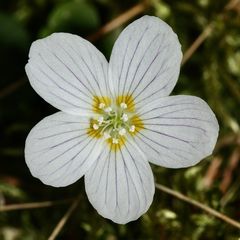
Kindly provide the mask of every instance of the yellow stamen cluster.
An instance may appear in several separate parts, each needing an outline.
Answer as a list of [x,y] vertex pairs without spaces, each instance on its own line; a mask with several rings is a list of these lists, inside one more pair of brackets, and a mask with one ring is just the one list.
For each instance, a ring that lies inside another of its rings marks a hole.
[[107,142],[110,149],[114,151],[118,151],[125,144],[127,137],[133,136],[137,134],[144,126],[142,121],[136,112],[135,104],[133,99],[131,95],[119,95],[114,101],[108,97],[104,96],[94,96],[93,101],[93,111],[96,115],[96,117],[90,119],[90,126],[88,130],[89,136],[96,138],[102,138]]
[[97,132],[105,138],[103,139],[110,139],[113,145],[114,144],[119,144],[120,141],[119,141],[121,137],[123,137],[129,132],[133,133],[135,130],[135,126],[131,124],[129,112],[128,114],[127,109],[127,104],[123,102],[118,106],[106,106],[106,104],[102,102],[100,102],[98,106],[98,110],[102,110],[100,116],[93,121],[92,124],[92,129],[95,131],[99,131]]

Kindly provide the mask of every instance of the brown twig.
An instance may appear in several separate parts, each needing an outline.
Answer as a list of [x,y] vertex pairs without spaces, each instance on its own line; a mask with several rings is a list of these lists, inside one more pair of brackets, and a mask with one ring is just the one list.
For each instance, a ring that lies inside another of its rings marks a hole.
[[240,0],[233,0],[229,1],[229,3],[225,6],[224,10],[228,11],[231,10],[235,10],[237,8],[238,9],[240,4]]
[[77,207],[80,201],[80,197],[78,197],[72,204],[68,210],[65,214],[60,220],[56,226],[48,239],[48,240],[52,240],[56,239],[56,238],[62,229],[73,212]]
[[240,229],[240,222],[238,222],[223,214],[201,203],[186,196],[181,193],[171,189],[167,187],[160,184],[156,183],[156,188],[166,193],[192,205],[199,208],[213,216],[220,219],[225,222],[239,229]]
[[[212,215],[226,222],[227,223],[240,229],[240,223],[217,211],[201,203],[186,196],[181,193],[171,189],[167,187],[160,184],[156,183],[156,188],[177,198],[203,210]],[[4,206],[0,206],[0,212],[15,210],[31,209],[35,208],[39,208],[55,206],[61,204],[65,204],[73,201],[73,199],[65,199],[67,200],[54,201],[50,201],[31,203],[19,204],[15,204]],[[77,197],[70,207],[66,213],[59,222],[53,231],[49,238],[49,240],[51,240],[55,239],[71,215],[78,205],[81,198]]]
[[27,82],[26,79],[21,79],[19,80],[18,80],[12,83],[4,88],[0,91],[0,99],[5,97],[10,94],[16,90],[20,87],[24,85]]
[[208,37],[212,31],[213,28],[211,23],[210,23],[197,38],[192,44],[185,52],[182,60],[181,65],[183,65],[187,62],[200,46]]
[[[191,57],[201,45],[210,35],[214,28],[213,23],[215,21],[213,21],[207,25],[202,32],[192,44],[185,52],[182,60],[181,65],[184,65]],[[230,0],[225,6],[222,12],[217,15],[219,17],[224,17],[224,14],[228,11],[232,10],[233,9],[240,4],[240,0]]]
[[147,6],[146,2],[141,2],[120,15],[112,20],[102,27],[95,33],[91,35],[88,37],[86,38],[90,41],[95,41],[102,37],[104,35],[112,31],[136,16],[144,11],[147,7]]
[[[236,146],[237,149],[239,149],[240,145],[240,137],[239,133],[231,133],[222,137],[218,140],[214,150],[214,155],[213,160],[208,168],[207,172],[203,180],[203,185],[207,188],[209,188],[212,184],[215,178],[217,177],[219,170],[221,164],[223,159],[222,158],[218,153],[221,149],[230,145]],[[235,167],[235,164],[233,167],[231,163],[230,166],[232,172]],[[236,152],[233,156],[235,157]],[[235,160],[232,161],[235,163]],[[229,170],[229,166],[227,169]]]
[[226,193],[227,190],[232,181],[232,177],[233,173],[237,166],[240,159],[240,148],[238,147],[236,147],[233,151],[230,157],[228,165],[224,171],[223,176],[223,178],[220,184],[220,189],[222,193]]
[[50,207],[63,204],[66,204],[73,201],[73,199],[64,199],[66,200],[52,201],[37,202],[29,203],[16,204],[4,205],[0,205],[0,212],[4,212],[8,211],[19,210],[29,209],[40,208]]
[[214,149],[214,154],[215,154],[219,151],[224,147],[231,145],[239,145],[240,147],[240,133],[231,133],[229,134],[224,136],[220,139],[218,140],[216,145]]
[[211,187],[219,172],[219,169],[221,165],[222,161],[223,160],[221,156],[214,156],[212,161],[211,162],[210,166],[209,166],[207,171],[203,179],[203,185],[205,188],[209,188]]
[[228,203],[230,201],[233,199],[240,187],[239,183],[240,179],[240,176],[238,176],[234,183],[232,185],[228,190],[223,196],[220,200],[220,204],[223,209]]
[[224,78],[223,76],[223,79],[225,82],[228,88],[231,93],[232,96],[236,98],[235,99],[238,101],[236,102],[240,102],[240,88],[239,83],[230,77],[229,76],[225,76]]

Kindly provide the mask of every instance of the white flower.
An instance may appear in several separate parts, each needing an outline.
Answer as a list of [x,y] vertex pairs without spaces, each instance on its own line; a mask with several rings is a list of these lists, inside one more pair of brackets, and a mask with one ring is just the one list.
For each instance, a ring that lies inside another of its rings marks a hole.
[[75,182],[84,175],[87,195],[94,208],[103,216],[117,223],[125,223],[135,220],[147,211],[153,199],[154,191],[154,178],[148,161],[161,166],[173,168],[179,168],[191,166],[212,153],[218,134],[218,124],[214,114],[206,103],[198,97],[188,96],[169,96],[177,81],[182,57],[181,47],[176,35],[166,23],[155,17],[145,16],[130,24],[121,34],[114,45],[109,64],[101,53],[89,42],[76,35],[64,33],[55,33],[48,37],[34,42],[31,47],[26,71],[32,86],[38,94],[48,102],[61,111],[45,118],[35,126],[27,137],[25,151],[26,162],[33,176],[37,177],[44,183],[55,187],[66,186]]

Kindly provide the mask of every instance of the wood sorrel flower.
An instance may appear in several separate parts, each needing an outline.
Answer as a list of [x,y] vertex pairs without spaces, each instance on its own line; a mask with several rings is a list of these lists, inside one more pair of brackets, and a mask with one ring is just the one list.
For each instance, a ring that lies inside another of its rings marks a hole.
[[214,114],[206,103],[199,98],[191,96],[168,96],[175,85],[179,74],[180,64],[182,57],[181,47],[176,35],[168,25],[156,17],[145,16],[130,24],[121,34],[114,45],[109,64],[101,53],[89,42],[76,35],[64,33],[56,33],[43,39],[35,41],[31,47],[26,71],[32,86],[41,97],[61,111],[45,118],[35,126],[27,137],[25,151],[26,162],[33,176],[37,177],[44,183],[55,187],[66,186],[75,182],[84,175],[87,195],[94,208],[103,216],[117,223],[126,223],[138,218],[147,211],[152,201],[154,193],[154,178],[148,161],[164,167],[177,168],[192,166],[211,153],[216,142],[219,127]]

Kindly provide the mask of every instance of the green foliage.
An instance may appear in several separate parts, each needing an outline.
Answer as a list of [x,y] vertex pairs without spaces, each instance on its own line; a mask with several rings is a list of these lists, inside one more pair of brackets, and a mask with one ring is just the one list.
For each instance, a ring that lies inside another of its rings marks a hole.
[[29,44],[28,33],[17,19],[13,16],[9,14],[5,14],[0,12],[0,20],[1,24],[0,33],[0,40],[1,48],[6,47],[14,46],[16,47],[25,49]]
[[82,1],[65,2],[56,6],[49,15],[47,25],[43,27],[42,34],[44,36],[48,35],[54,32],[61,32],[59,31],[65,32],[80,33],[85,35],[94,31],[99,27],[100,21],[98,13],[95,6],[86,1],[82,0]]
[[[81,192],[81,203],[60,234],[59,239],[114,239],[209,240],[221,239],[228,240],[238,239],[240,233],[235,228],[208,215],[202,211],[160,191],[156,190],[154,201],[149,211],[140,219],[126,225],[117,225],[99,216],[87,200],[82,180],[66,188],[56,189],[44,185],[31,176],[25,163],[23,153],[25,138],[32,127],[42,118],[56,111],[39,97],[27,83],[16,90],[12,90],[2,98],[0,93],[0,155],[1,160],[0,175],[0,204],[64,199],[77,196]],[[212,21],[212,30],[209,36],[186,64],[182,68],[179,80],[173,94],[187,94],[200,96],[208,102],[216,114],[221,127],[220,138],[235,133],[239,134],[240,72],[240,13],[238,8],[223,12],[226,1],[194,0],[167,1],[151,0],[145,14],[155,15],[167,21],[178,35],[184,52],[206,27],[208,23]],[[71,32],[85,37],[97,31],[100,27],[123,11],[134,5],[138,1],[106,0],[31,0],[0,0],[0,92],[6,87],[26,77],[24,70],[30,45],[33,40],[55,32]],[[240,212],[239,207],[240,201],[239,164],[232,170],[230,183],[225,191],[221,190],[222,183],[225,177],[225,171],[230,165],[232,154],[240,142],[233,141],[218,150],[215,155],[222,159],[216,175],[211,184],[207,188],[204,182],[208,176],[209,168],[213,161],[213,157],[207,158],[195,167],[177,170],[153,166],[156,181],[166,185],[204,203],[239,221]],[[60,205],[49,208],[16,211],[0,213],[0,239],[47,239],[52,230],[66,211],[68,205]],[[123,26],[104,36],[94,44],[109,58],[115,40]]]

